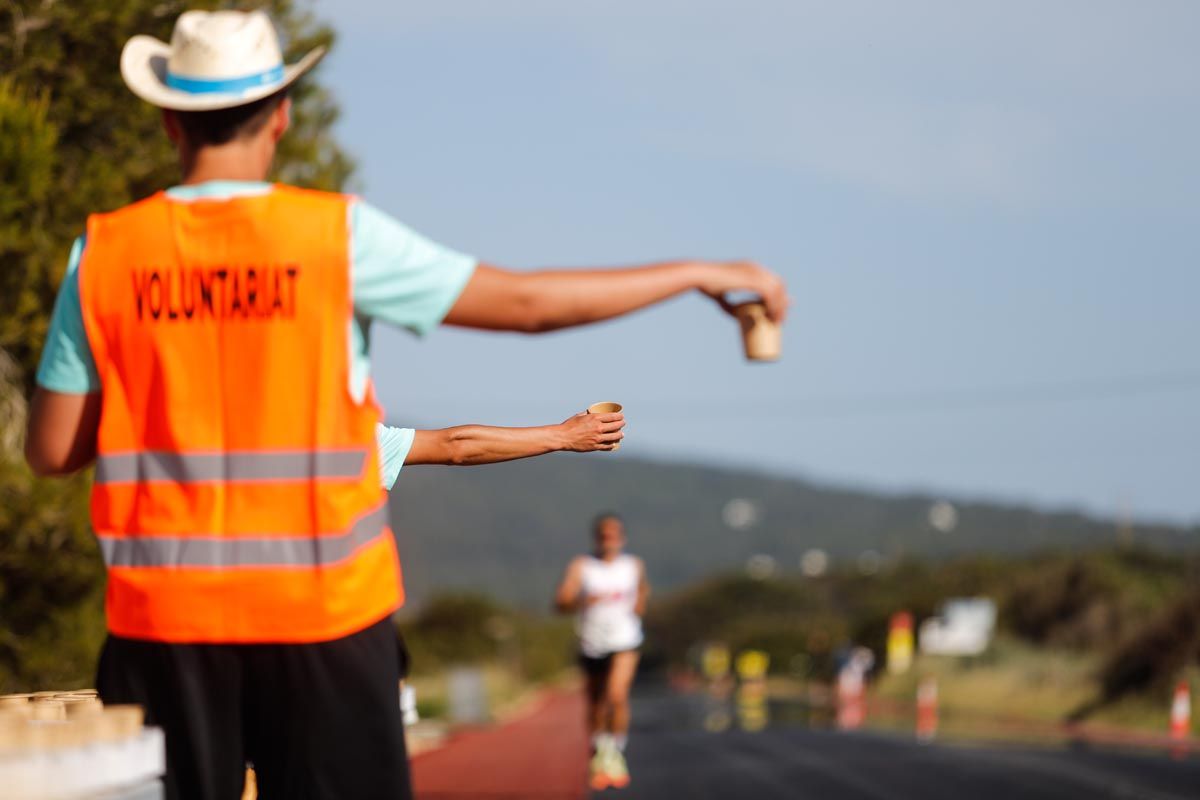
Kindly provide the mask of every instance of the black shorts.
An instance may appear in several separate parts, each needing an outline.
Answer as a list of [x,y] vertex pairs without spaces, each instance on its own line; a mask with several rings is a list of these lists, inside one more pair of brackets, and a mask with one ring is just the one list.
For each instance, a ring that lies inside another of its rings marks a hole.
[[411,665],[411,656],[403,637],[397,629],[396,634],[398,653],[398,670],[400,679],[405,680],[409,677]]
[[96,686],[104,703],[138,703],[146,709],[147,723],[164,729],[167,748],[166,797],[170,800],[228,800],[241,796],[247,761],[255,766],[260,796],[266,800],[411,799],[411,790],[398,691],[400,670],[397,634],[389,618],[356,633],[334,641],[306,644],[175,644],[109,637],[101,655]]
[[607,676],[611,670],[613,656],[619,652],[631,652],[636,651],[636,647],[630,650],[610,652],[598,657],[588,655],[581,652],[578,657],[578,661],[580,666],[587,676],[594,678]]

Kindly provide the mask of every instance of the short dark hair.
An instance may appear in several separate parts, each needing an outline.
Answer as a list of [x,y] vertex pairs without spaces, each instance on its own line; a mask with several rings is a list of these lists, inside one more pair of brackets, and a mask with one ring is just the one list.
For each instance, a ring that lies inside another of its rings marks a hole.
[[192,147],[223,145],[237,139],[250,137],[262,130],[272,114],[288,95],[285,89],[253,102],[232,108],[204,111],[175,111],[183,136]]
[[601,525],[605,521],[611,519],[624,526],[624,521],[622,517],[614,512],[607,511],[596,514],[593,518],[592,523],[593,537],[598,533]]

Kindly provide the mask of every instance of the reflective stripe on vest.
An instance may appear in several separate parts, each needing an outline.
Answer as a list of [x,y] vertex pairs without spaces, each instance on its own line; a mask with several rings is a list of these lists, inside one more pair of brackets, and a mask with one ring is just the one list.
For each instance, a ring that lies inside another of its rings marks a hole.
[[216,537],[206,534],[182,536],[98,536],[103,559],[111,567],[205,567],[209,568],[323,566],[341,562],[385,532],[387,528],[386,506],[381,507],[357,521],[346,533],[299,537],[276,536],[264,537]]
[[189,454],[164,451],[150,451],[99,456],[97,460],[95,482],[99,484],[133,483],[163,481],[190,483],[230,481],[325,479],[355,479],[360,477],[368,454],[365,449],[276,452],[240,452]]
[[395,541],[387,525],[386,495],[380,487],[375,428],[381,414],[369,387],[365,402],[351,397],[349,323],[354,312],[350,280],[349,198],[278,186],[267,192],[224,200],[180,202],[161,194],[88,221],[87,242],[79,267],[81,311],[101,385],[101,409],[90,517],[108,568],[106,607],[109,631],[127,638],[182,643],[319,642],[350,635],[386,617],[403,603]]

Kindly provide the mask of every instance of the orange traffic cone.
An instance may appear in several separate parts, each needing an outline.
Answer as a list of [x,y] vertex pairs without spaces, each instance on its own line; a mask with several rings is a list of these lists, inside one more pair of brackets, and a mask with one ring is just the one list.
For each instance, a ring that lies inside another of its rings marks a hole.
[[839,730],[855,730],[861,727],[865,720],[865,685],[861,673],[853,670],[843,670],[838,677],[836,689],[837,713],[837,726]]
[[938,724],[938,690],[936,678],[932,677],[926,677],[919,683],[917,691],[917,703],[916,736],[920,741],[930,741],[936,736]]
[[1172,738],[1180,740],[1187,738],[1189,734],[1191,709],[1189,685],[1186,681],[1180,681],[1176,687],[1171,705],[1170,720],[1170,731]]
[[841,730],[856,730],[864,725],[866,714],[866,705],[864,692],[861,686],[855,690],[844,692],[839,692],[837,700],[837,727]]

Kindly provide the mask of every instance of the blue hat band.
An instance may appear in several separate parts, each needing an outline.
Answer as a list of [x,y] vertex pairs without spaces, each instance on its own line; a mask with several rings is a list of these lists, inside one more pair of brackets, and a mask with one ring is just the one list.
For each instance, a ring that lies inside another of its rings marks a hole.
[[282,64],[268,70],[239,78],[219,79],[207,79],[183,77],[170,72],[166,76],[166,83],[171,88],[191,94],[211,94],[215,93],[230,94],[240,93],[274,83],[282,82],[284,75],[284,68]]

